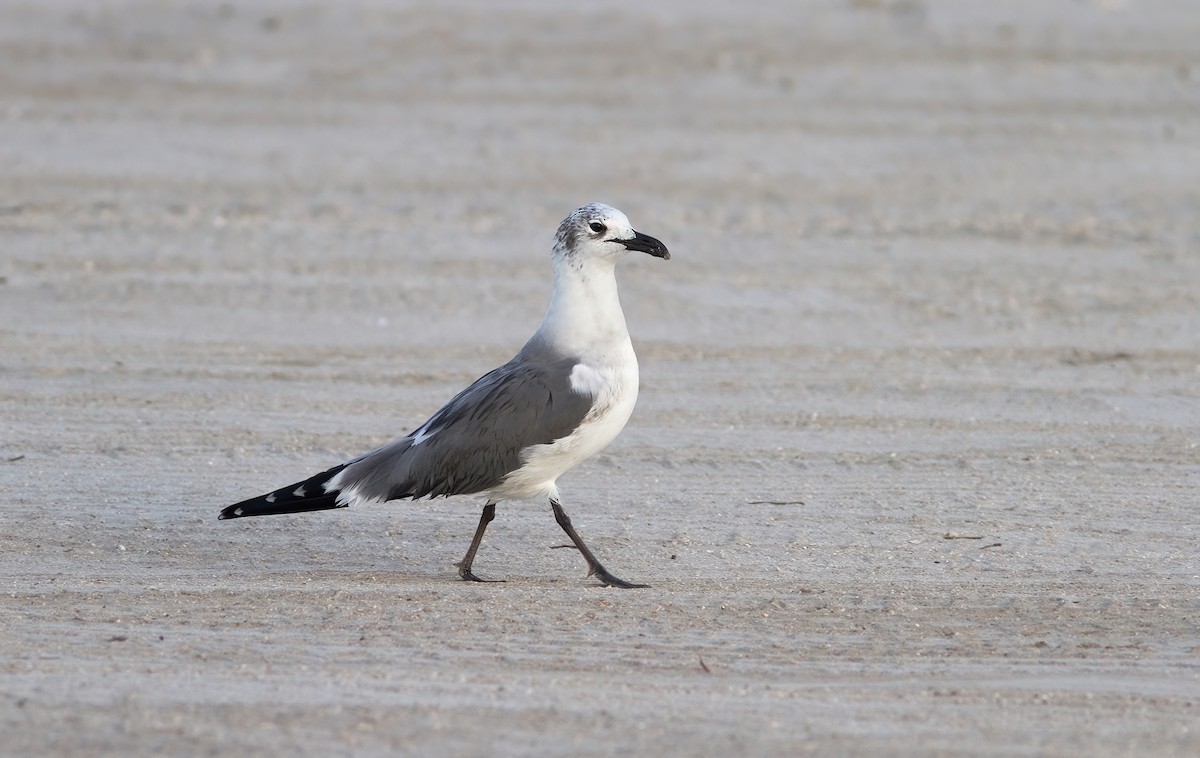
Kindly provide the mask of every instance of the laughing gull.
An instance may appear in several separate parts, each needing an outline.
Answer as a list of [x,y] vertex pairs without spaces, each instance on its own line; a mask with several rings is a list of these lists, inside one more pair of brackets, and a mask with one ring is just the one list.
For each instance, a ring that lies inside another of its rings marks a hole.
[[502,499],[548,497],[555,517],[602,585],[627,588],[648,586],[622,580],[605,569],[579,536],[559,501],[556,478],[604,448],[622,431],[636,403],[639,379],[637,363],[618,296],[614,265],[631,250],[669,260],[669,251],[659,240],[634,230],[623,212],[597,202],[575,210],[558,227],[553,253],[553,289],[548,310],[539,328],[513,359],[473,382],[412,433],[303,481],[222,509],[219,519],[321,510],[392,500],[483,493],[488,496],[469,549],[457,568],[463,580],[483,581],[472,572],[472,564],[497,503]]

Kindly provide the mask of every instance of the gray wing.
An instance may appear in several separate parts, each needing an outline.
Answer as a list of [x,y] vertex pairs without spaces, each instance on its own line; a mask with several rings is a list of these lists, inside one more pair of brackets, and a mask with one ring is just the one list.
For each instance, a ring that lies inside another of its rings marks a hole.
[[350,463],[337,478],[337,488],[371,501],[471,494],[493,488],[521,464],[521,451],[533,445],[547,444],[570,434],[584,419],[593,406],[593,398],[572,391],[569,376],[577,360],[565,358],[534,362],[521,356],[486,374],[457,395],[416,431]]

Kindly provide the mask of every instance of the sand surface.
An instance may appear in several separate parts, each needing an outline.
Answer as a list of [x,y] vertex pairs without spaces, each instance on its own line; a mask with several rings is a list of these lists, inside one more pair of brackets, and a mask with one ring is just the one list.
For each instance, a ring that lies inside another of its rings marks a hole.
[[[1197,755],[1200,743],[1200,8],[1185,2],[851,0],[804,3],[433,4],[48,0],[0,4],[0,753],[7,755],[293,754],[978,754]],[[558,482],[575,523],[612,572],[654,587],[621,592],[590,581],[542,502],[502,504],[475,567],[506,584],[464,584],[454,572],[478,519],[479,497],[218,523],[219,507],[305,477],[416,426],[461,387],[512,354],[534,329],[547,303],[551,231],[569,210],[592,199],[615,204],[674,251],[671,262],[631,257],[621,268],[622,298],[642,367],[642,396],[629,427],[611,448]]]

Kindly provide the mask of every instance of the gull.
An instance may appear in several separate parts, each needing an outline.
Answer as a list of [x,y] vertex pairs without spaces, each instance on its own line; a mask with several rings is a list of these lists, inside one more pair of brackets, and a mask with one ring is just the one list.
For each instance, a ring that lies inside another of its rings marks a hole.
[[512,360],[477,379],[411,433],[305,480],[222,509],[219,519],[314,511],[394,500],[487,493],[481,517],[464,559],[456,565],[462,580],[482,582],[471,570],[480,542],[500,500],[547,497],[557,522],[586,561],[590,572],[604,585],[623,588],[646,587],[616,577],[606,569],[584,543],[561,504],[556,478],[606,447],[626,425],[638,397],[638,365],[618,296],[614,266],[631,250],[666,260],[671,256],[660,240],[634,230],[624,212],[596,202],[573,211],[558,227],[553,250],[553,288],[548,309],[538,329]]

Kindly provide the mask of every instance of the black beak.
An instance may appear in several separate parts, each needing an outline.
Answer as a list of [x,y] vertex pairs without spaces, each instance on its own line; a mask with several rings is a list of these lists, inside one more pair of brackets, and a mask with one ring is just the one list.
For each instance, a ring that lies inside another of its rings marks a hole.
[[655,257],[666,260],[670,260],[670,253],[664,244],[656,238],[634,231],[634,238],[623,240],[617,240],[628,249],[646,253]]

